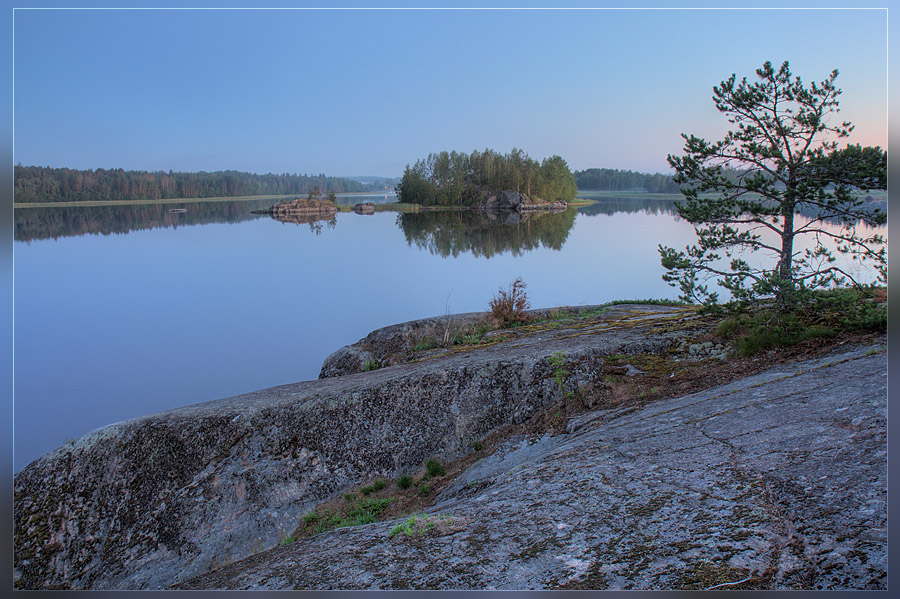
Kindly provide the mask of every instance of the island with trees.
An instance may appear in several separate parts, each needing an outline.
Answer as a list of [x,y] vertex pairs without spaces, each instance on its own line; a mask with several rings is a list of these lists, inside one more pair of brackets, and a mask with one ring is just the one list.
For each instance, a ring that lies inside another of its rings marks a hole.
[[564,158],[555,155],[538,162],[519,149],[514,148],[507,155],[488,149],[467,154],[454,151],[433,153],[405,168],[401,181],[396,187],[398,202],[432,206],[459,206],[492,210],[514,210],[521,212],[532,210],[563,210],[576,198],[577,189],[575,178]]

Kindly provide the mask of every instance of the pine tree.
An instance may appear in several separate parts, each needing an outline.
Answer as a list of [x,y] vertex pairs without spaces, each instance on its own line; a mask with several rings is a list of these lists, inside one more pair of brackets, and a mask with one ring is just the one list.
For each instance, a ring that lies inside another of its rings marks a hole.
[[[860,192],[886,188],[886,154],[879,148],[851,146],[838,150],[838,140],[848,137],[853,128],[850,122],[832,123],[830,117],[839,111],[836,69],[819,85],[804,86],[799,77],[792,77],[787,61],[776,71],[768,61],[756,72],[757,82],[737,81],[734,75],[713,88],[715,105],[736,128],[716,143],[685,134],[684,156],[667,156],[686,201],[677,205],[679,215],[694,225],[699,242],[680,251],[659,245],[665,280],[681,289],[681,299],[717,305],[718,294],[709,290],[707,283],[715,279],[738,303],[773,297],[779,310],[789,310],[808,290],[850,283],[861,287],[855,276],[835,263],[834,251],[850,255],[877,268],[880,282],[886,282],[886,252],[882,235],[864,236],[857,232],[857,224],[879,225],[886,223],[886,214],[865,204]],[[754,267],[740,255],[745,251],[766,253],[774,263]],[[802,236],[813,238],[812,248],[799,253],[794,243]],[[795,219],[796,212],[813,215],[807,223]],[[760,232],[768,230],[776,240],[764,239]]]

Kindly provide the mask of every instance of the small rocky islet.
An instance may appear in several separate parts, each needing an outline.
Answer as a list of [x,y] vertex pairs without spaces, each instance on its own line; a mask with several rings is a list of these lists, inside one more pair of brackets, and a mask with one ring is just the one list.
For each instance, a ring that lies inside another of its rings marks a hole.
[[[494,191],[487,189],[471,191],[476,197],[466,208],[489,213],[503,213],[558,212],[563,211],[569,206],[564,200],[546,201],[527,194],[509,190]],[[266,214],[280,220],[300,217],[324,219],[333,216],[338,209],[334,199],[329,199],[321,195],[316,195],[305,199],[299,198],[281,201],[268,208],[252,212],[258,214]],[[374,202],[361,202],[352,206],[351,210],[358,214],[374,214],[376,210]],[[420,208],[447,209],[449,207],[433,206]]]
[[254,211],[253,212],[259,214],[268,214],[275,217],[282,216],[321,216],[325,217],[332,215],[336,212],[336,206],[333,200],[322,198],[310,198],[306,199],[298,198],[281,201],[267,209]]

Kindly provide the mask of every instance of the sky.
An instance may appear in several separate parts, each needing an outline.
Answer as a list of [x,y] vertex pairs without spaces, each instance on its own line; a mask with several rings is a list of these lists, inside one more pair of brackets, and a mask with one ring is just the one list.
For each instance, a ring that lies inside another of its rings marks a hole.
[[260,173],[400,176],[405,165],[438,150],[522,149],[537,160],[557,153],[575,170],[599,167],[670,173],[665,156],[682,152],[682,132],[719,140],[729,128],[711,100],[712,87],[733,74],[750,78],[766,59],[778,65],[786,59],[804,82],[821,81],[837,67],[842,91],[840,117],[857,125],[850,143],[887,146],[887,14],[885,10],[810,9],[687,10],[15,10],[14,15],[14,163],[57,167],[187,171],[232,169]]

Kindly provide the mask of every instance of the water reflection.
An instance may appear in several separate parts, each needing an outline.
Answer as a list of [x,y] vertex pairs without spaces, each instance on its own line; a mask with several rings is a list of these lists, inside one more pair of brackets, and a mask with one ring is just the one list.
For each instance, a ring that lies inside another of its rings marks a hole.
[[676,199],[662,199],[631,197],[613,197],[605,196],[601,198],[592,198],[584,193],[578,195],[593,199],[595,203],[578,207],[578,212],[589,216],[600,215],[611,215],[622,212],[627,213],[643,213],[648,214],[677,216]]
[[296,214],[289,215],[283,214],[270,215],[271,218],[284,224],[292,224],[301,225],[305,224],[309,226],[309,230],[317,235],[321,234],[324,225],[329,229],[334,229],[337,223],[336,213],[324,214],[316,213],[318,214],[308,214],[304,215]]
[[37,240],[93,234],[97,235],[122,234],[134,231],[216,223],[236,223],[261,217],[250,212],[267,208],[276,203],[276,198],[262,200],[210,202],[198,202],[163,204],[148,204],[93,206],[15,208],[14,240],[28,242]]
[[391,192],[366,194],[358,193],[354,194],[338,195],[335,202],[339,205],[354,205],[358,203],[365,203],[370,202],[376,204],[392,203],[397,201],[396,195],[392,190]]
[[[377,213],[369,217],[341,211],[333,231],[327,221],[282,224],[250,211],[265,208],[276,200],[130,206],[16,209],[16,240],[15,257],[15,470],[70,439],[111,422],[281,384],[316,378],[325,356],[378,327],[441,314],[484,310],[495,289],[521,275],[535,307],[604,303],[615,299],[674,298],[678,292],[663,281],[657,244],[680,248],[697,241],[692,225],[674,215],[674,202],[652,198],[604,198],[598,203],[557,214],[505,215],[503,219],[467,212]],[[207,223],[234,223],[226,226],[187,226]],[[873,230],[886,236],[887,226]],[[309,234],[308,226],[324,234]]]
[[[235,223],[265,217],[251,212],[268,208],[283,198],[271,198],[255,200],[90,206],[15,208],[14,240],[28,242],[41,239],[53,239],[90,234],[98,235],[121,234],[135,231],[217,223]],[[396,196],[392,193],[372,195],[362,194],[338,196],[336,203],[353,205],[360,202],[385,203],[395,201]],[[289,223],[310,225],[310,230],[318,234],[324,227],[333,228],[335,224],[332,214],[325,217],[324,221],[317,215],[313,221],[304,216],[278,220]]]
[[[14,240],[26,242],[90,234],[97,235],[122,234],[134,231],[216,223],[236,223],[265,217],[251,211],[267,209],[279,200],[272,198],[261,200],[96,206],[15,208]],[[397,220],[409,243],[444,257],[470,251],[479,256],[490,256],[507,251],[517,256],[540,245],[559,250],[575,220],[575,209],[570,209],[564,216],[542,213],[522,217],[516,212],[495,213],[437,212],[402,214]],[[613,215],[618,213],[658,215],[677,217],[677,199],[663,199],[635,196],[593,196],[589,192],[578,195],[594,200],[593,204],[577,207],[577,213],[588,216]],[[334,228],[336,222],[333,216],[285,216],[277,219],[284,223],[309,225],[310,231],[320,234],[324,227]],[[358,195],[338,197],[338,204],[347,205],[369,202],[379,204],[395,201],[395,195]],[[886,211],[886,202],[881,200],[869,203],[873,209]],[[797,212],[808,217],[816,216],[815,210],[808,209]]]
[[428,250],[431,254],[446,257],[469,253],[475,256],[488,258],[508,252],[515,256],[540,247],[557,250],[562,248],[575,221],[577,210],[571,208],[563,212],[555,213],[540,212],[521,214],[511,211],[500,213],[490,213],[470,211],[444,211],[413,213],[402,213],[397,216],[397,222],[410,246]]
[[[682,197],[674,195],[669,199],[661,199],[657,197],[623,196],[615,196],[601,195],[589,192],[580,192],[578,196],[591,200],[595,203],[578,207],[578,213],[590,216],[603,214],[608,215],[619,213],[640,213],[661,215],[678,216],[676,207]],[[862,207],[874,212],[887,213],[887,204],[885,198],[867,196]],[[821,215],[822,211],[814,206],[803,204],[797,208],[795,213],[808,218],[817,218]],[[840,218],[836,217],[825,220],[833,224],[839,224],[844,221]],[[858,224],[863,222],[859,219],[849,219],[847,224]]]

